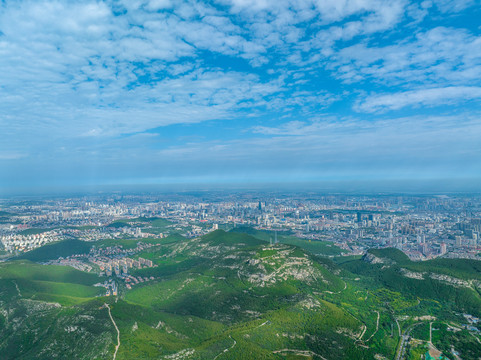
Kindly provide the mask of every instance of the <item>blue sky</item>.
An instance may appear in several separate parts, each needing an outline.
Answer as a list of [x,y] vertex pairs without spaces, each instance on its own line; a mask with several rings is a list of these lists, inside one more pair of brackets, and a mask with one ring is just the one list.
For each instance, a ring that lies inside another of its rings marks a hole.
[[234,183],[453,179],[481,180],[481,2],[476,0],[435,0],[427,1],[391,0],[221,0],[208,2],[172,0],[81,1],[4,1],[0,1],[0,182],[1,188],[77,185],[190,183]]

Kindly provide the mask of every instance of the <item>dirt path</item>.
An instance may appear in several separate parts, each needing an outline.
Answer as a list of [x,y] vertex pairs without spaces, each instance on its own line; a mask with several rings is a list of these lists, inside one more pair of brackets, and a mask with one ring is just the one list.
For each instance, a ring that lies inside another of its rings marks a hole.
[[377,314],[377,320],[376,329],[374,333],[365,341],[367,341],[371,340],[371,339],[378,331],[379,327],[380,313],[379,311],[375,311]]
[[117,353],[120,346],[120,332],[111,314],[111,311],[109,305],[105,303],[104,305],[108,310],[109,316],[117,332],[117,343],[113,357],[113,360],[117,359],[116,358]]
[[432,322],[429,323],[430,327],[430,338],[429,343],[432,344]]
[[476,336],[470,332],[470,333],[478,342],[479,343],[481,344],[481,340]]
[[220,356],[223,354],[224,354],[233,348],[237,344],[236,340],[234,340],[229,334],[229,338],[234,341],[233,345],[230,347],[225,349],[212,360],[215,360]]
[[22,297],[22,295],[17,283],[14,281],[13,282],[15,286],[19,296]]
[[253,330],[257,329],[268,324],[270,324],[270,321],[265,321],[265,322],[256,327],[251,330]]
[[343,280],[342,280],[344,283],[344,287],[343,289],[336,292],[332,292],[327,290],[323,291],[330,294],[339,294],[343,291],[346,290],[347,286],[347,283]]
[[365,333],[367,329],[367,327],[364,323],[362,326],[363,326],[363,330],[359,337],[358,336],[358,340],[361,340]]
[[326,360],[325,358],[320,355],[308,350],[303,350],[287,349],[283,349],[281,350],[273,351],[273,353],[292,353],[297,356],[312,357],[314,357],[315,356],[320,358]]

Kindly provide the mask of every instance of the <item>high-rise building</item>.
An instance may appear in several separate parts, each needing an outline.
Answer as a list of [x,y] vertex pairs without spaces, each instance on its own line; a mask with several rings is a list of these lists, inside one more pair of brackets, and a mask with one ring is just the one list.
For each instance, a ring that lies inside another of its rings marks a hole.
[[446,254],[447,250],[447,248],[446,243],[442,242],[444,243],[441,243],[440,248],[440,254],[442,255]]
[[456,247],[457,246],[461,246],[462,242],[462,240],[461,236],[455,236]]

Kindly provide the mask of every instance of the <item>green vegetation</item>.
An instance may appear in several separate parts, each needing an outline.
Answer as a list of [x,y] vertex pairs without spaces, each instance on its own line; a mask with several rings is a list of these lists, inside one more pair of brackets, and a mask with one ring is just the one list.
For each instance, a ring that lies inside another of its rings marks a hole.
[[[341,254],[345,251],[328,241],[300,239],[290,234],[278,231],[277,236],[279,243],[295,245],[313,254],[327,256],[336,256]],[[250,227],[238,227],[231,230],[233,232],[245,233],[267,242],[274,241],[275,237],[275,232],[271,231],[257,230]]]
[[[394,249],[371,249],[368,253],[374,255],[383,262],[375,264],[368,262],[368,258],[341,263],[343,268],[353,273],[371,277],[381,286],[400,292],[407,298],[420,298],[441,301],[453,311],[464,312],[481,316],[481,299],[479,288],[474,287],[468,282],[458,283],[456,279],[446,277],[442,275],[458,275],[457,280],[479,279],[479,260],[467,260],[459,261],[455,259],[446,261],[433,260],[422,262],[411,262],[401,251]],[[407,271],[415,271],[417,276],[422,278],[412,278]],[[444,263],[448,268],[440,268],[440,263]]]
[[430,340],[430,334],[429,330],[430,326],[429,327],[429,322],[425,322],[413,328],[411,334],[413,338],[421,340],[426,341],[426,342]]
[[131,226],[128,222],[128,220],[117,220],[106,226],[112,228],[116,228],[131,227]]
[[30,228],[32,229],[27,229],[20,232],[19,231],[19,235],[24,235],[24,236],[41,234],[52,230],[52,228],[48,228],[44,229],[40,228]]
[[83,225],[81,226],[64,226],[61,228],[68,229],[86,230],[96,229],[100,227],[99,226],[89,225]]
[[34,299],[39,299],[67,305],[84,301],[97,295],[102,292],[98,288],[91,286],[99,280],[96,275],[82,272],[68,267],[48,265],[41,265],[25,261],[14,261],[0,264],[0,282],[4,285],[11,284],[15,284],[18,294],[23,298]]
[[84,241],[73,239],[69,239],[67,240],[61,241],[51,244],[46,245],[25,253],[17,257],[17,259],[24,259],[37,262],[44,262],[50,260],[58,259],[60,257],[67,257],[76,254],[87,254],[90,250],[92,244]]
[[173,234],[161,239],[157,238],[138,238],[116,239],[106,239],[91,243],[95,246],[101,248],[115,246],[121,246],[125,249],[131,249],[137,247],[138,243],[153,244],[166,244],[180,241],[186,239],[178,234]]
[[117,355],[117,359],[278,359],[393,359],[400,343],[400,335],[409,332],[413,340],[406,345],[406,359],[419,359],[427,353],[431,332],[434,346],[449,356],[452,346],[466,359],[481,357],[478,336],[461,327],[466,321],[461,314],[466,311],[476,315],[480,307],[479,295],[474,287],[455,286],[442,278],[426,276],[421,280],[406,276],[406,271],[458,275],[467,280],[477,279],[478,264],[462,261],[413,263],[395,249],[371,250],[368,256],[327,258],[325,253],[310,253],[304,244],[298,246],[287,243],[292,235],[279,236],[280,244],[269,245],[269,233],[248,230],[228,232],[217,230],[197,239],[186,239],[176,234],[162,239],[106,240],[95,243],[96,246],[136,246],[138,241],[151,242],[156,245],[133,256],[151,259],[156,267],[132,270],[135,276],[154,276],[153,280],[135,284],[130,291],[120,282],[120,297],[97,297],[104,289],[91,286],[106,279],[66,267],[41,265],[26,261],[0,262],[0,352],[5,359],[52,358],[55,353],[62,359],[111,359],[115,348],[117,333],[104,302],[109,304],[112,316],[120,332],[121,343]]
[[383,249],[371,249],[367,252],[377,257],[389,259],[396,262],[400,264],[403,264],[410,263],[410,261],[407,255],[406,255],[401,251],[397,249],[391,248],[387,248]]
[[149,233],[156,234],[169,232],[170,229],[173,224],[173,223],[165,219],[159,218],[153,218],[149,220],[150,225],[147,227],[142,228],[142,231]]
[[161,218],[155,218],[157,217],[149,218],[140,217],[138,218],[117,220],[106,226],[111,228],[134,227],[140,227],[142,231],[153,234],[157,234],[162,233],[171,232],[172,225],[175,225],[171,221]]
[[10,224],[19,224],[22,222],[18,220],[14,221],[13,221],[12,217],[18,215],[13,213],[4,211],[0,211],[0,223],[4,223],[8,222]]

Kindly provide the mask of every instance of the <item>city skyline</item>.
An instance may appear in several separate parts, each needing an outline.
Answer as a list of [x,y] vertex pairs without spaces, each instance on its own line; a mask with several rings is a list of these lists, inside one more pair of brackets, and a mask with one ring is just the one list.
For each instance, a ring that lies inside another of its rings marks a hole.
[[309,184],[398,183],[402,181],[426,184],[441,178],[447,189],[474,191],[481,178],[481,80],[481,31],[478,20],[481,13],[479,1],[323,1],[275,1],[223,0],[210,3],[193,1],[141,0],[74,3],[69,1],[5,1],[0,4],[0,128],[0,193],[37,189],[70,187],[81,188],[111,185],[161,184],[278,184],[303,183]]

